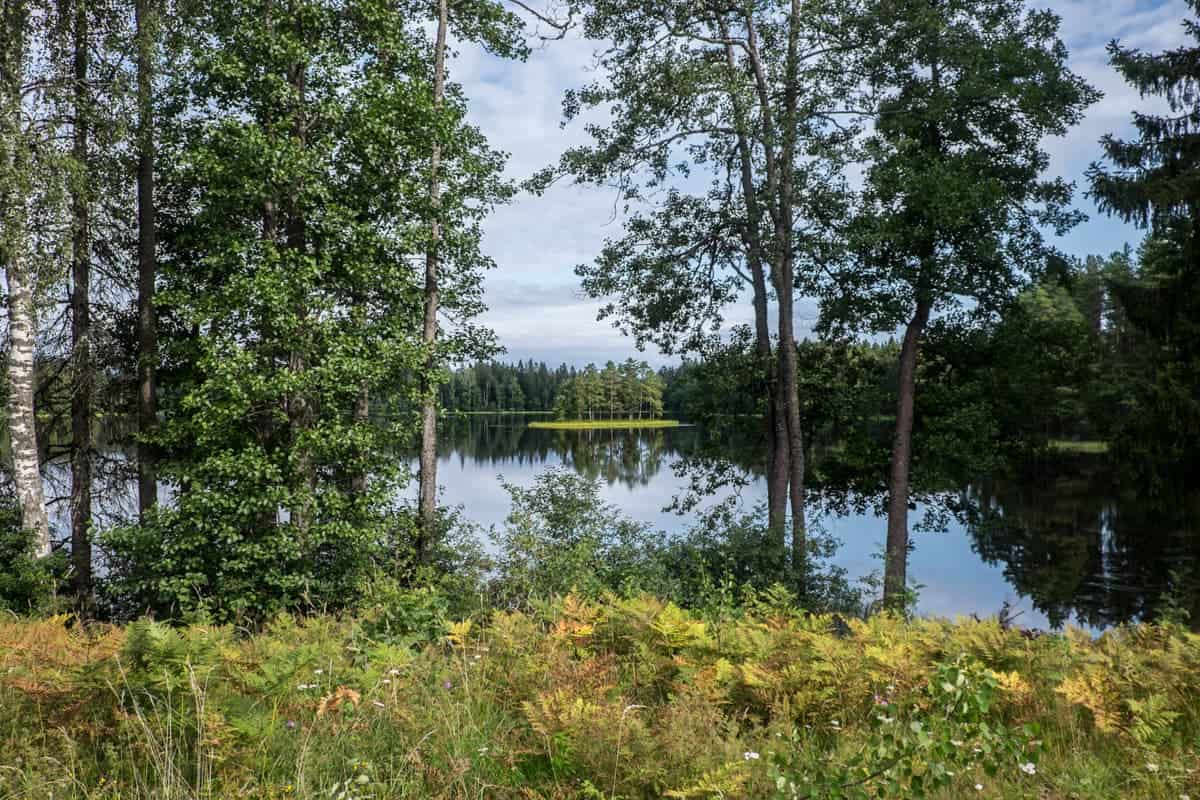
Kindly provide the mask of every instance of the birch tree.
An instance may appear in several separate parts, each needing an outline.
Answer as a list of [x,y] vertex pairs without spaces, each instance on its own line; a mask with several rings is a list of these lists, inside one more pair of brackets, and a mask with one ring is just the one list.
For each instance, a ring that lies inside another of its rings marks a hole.
[[14,484],[21,510],[22,525],[36,535],[36,554],[43,558],[51,553],[51,540],[41,477],[35,412],[37,315],[35,301],[37,274],[28,220],[34,200],[34,175],[39,166],[39,143],[27,110],[35,101],[27,70],[31,56],[34,10],[26,0],[1,0],[0,5],[0,262],[6,277],[9,341],[8,376],[8,424],[12,455]]

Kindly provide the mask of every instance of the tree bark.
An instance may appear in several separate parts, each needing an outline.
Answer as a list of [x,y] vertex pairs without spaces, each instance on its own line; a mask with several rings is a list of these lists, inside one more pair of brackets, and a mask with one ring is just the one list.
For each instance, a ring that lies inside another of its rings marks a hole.
[[[353,410],[353,420],[356,425],[365,425],[369,423],[370,389],[365,385],[360,388]],[[361,499],[366,493],[367,487],[367,475],[365,470],[357,468],[351,477],[350,486],[351,494]]]
[[153,107],[154,51],[156,16],[152,0],[135,0],[135,21],[137,45],[136,75],[138,114],[137,214],[138,226],[138,318],[137,327],[138,349],[138,499],[139,515],[144,521],[148,512],[158,503],[155,447],[149,440],[157,426],[157,365],[158,361],[157,320],[154,305],[157,269],[156,255],[157,239],[155,199],[155,145]]
[[[290,439],[294,461],[295,474],[301,497],[290,509],[292,523],[300,530],[306,530],[310,524],[316,484],[315,466],[301,442],[305,432],[312,427],[315,411],[309,398],[302,388],[302,378],[309,364],[302,345],[288,353],[288,370],[296,379],[297,388],[287,399],[287,410]],[[305,259],[308,252],[307,222],[304,210],[300,208],[297,195],[294,189],[286,199],[285,248],[294,259]],[[296,94],[296,105],[293,111],[293,134],[301,147],[305,147],[307,138],[306,95],[306,64],[298,62],[290,66],[288,80]],[[295,312],[299,323],[302,328],[308,315],[307,298],[297,301]]]
[[[437,400],[432,379],[436,363],[434,351],[437,335],[439,246],[441,237],[440,216],[440,179],[439,174],[441,151],[440,143],[435,137],[431,150],[429,197],[433,218],[430,224],[430,242],[426,257],[424,298],[423,343],[428,353],[421,387],[424,404],[422,412],[422,432],[420,453],[418,515],[419,533],[415,546],[415,556],[418,563],[424,560],[426,549],[437,524],[436,492],[437,486]],[[448,0],[439,0],[433,81],[433,100],[435,112],[441,110],[444,94],[446,40],[448,24]]]
[[88,149],[90,102],[88,85],[89,75],[89,24],[86,3],[82,0],[63,4],[73,13],[73,155],[77,174],[71,190],[72,218],[72,273],[71,318],[73,388],[71,402],[72,451],[71,466],[71,538],[72,586],[78,607],[85,610],[89,605],[92,589],[92,561],[90,532],[92,516],[92,400],[93,368],[90,349],[90,271],[91,249],[90,214],[90,166],[88,162]]
[[806,466],[799,392],[798,364],[794,325],[795,263],[793,252],[793,228],[795,217],[795,169],[799,97],[799,38],[801,9],[799,0],[792,0],[788,22],[788,42],[785,63],[785,82],[780,143],[778,203],[776,237],[779,254],[778,280],[779,326],[782,396],[781,409],[784,415],[789,457],[789,496],[792,512],[792,566],[799,592],[806,592],[807,544],[805,502]]
[[907,583],[906,571],[908,548],[908,513],[915,390],[915,376],[921,337],[931,310],[928,300],[918,299],[915,314],[907,326],[900,354],[896,423],[889,474],[888,521],[885,560],[884,603],[886,607],[903,610]]
[[34,406],[36,317],[33,296],[34,278],[19,249],[26,245],[25,236],[14,236],[15,231],[5,231],[12,246],[5,264],[9,294],[8,303],[10,336],[8,409],[14,484],[21,511],[22,526],[35,534],[35,556],[44,557],[51,553],[51,543],[40,470]]
[[[779,406],[777,369],[772,351],[768,312],[768,302],[763,249],[759,229],[761,210],[754,181],[754,166],[745,112],[737,92],[731,92],[730,97],[738,130],[737,135],[740,179],[747,217],[741,237],[746,248],[753,293],[756,352],[763,368],[766,403],[765,433],[766,443],[768,529],[773,539],[782,545],[785,535],[790,465],[785,421]],[[726,62],[732,75],[738,72],[733,45],[729,43],[729,28],[724,18],[719,18],[719,25],[725,44]]]
[[26,258],[28,249],[27,194],[30,185],[28,148],[22,123],[21,94],[27,47],[28,5],[20,0],[0,4],[0,265],[5,270],[7,282],[10,344],[8,367],[9,378],[8,423],[12,454],[14,485],[21,513],[21,525],[35,535],[34,552],[37,557],[47,557],[51,551],[51,540],[40,472],[34,403],[35,383],[36,312],[34,301],[35,270]]

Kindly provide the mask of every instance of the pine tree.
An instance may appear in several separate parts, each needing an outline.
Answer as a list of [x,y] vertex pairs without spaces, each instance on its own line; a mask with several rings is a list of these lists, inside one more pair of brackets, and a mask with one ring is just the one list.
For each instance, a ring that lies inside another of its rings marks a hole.
[[[1102,210],[1149,231],[1141,249],[1136,272],[1126,277],[1111,276],[1106,285],[1131,323],[1155,343],[1138,362],[1139,380],[1133,383],[1139,411],[1119,434],[1117,450],[1127,462],[1139,464],[1155,485],[1179,473],[1177,468],[1200,457],[1200,175],[1200,19],[1184,18],[1183,27],[1191,41],[1188,45],[1152,55],[1111,42],[1108,48],[1112,64],[1142,97],[1155,96],[1165,99],[1169,113],[1157,115],[1134,112],[1133,121],[1136,137],[1128,141],[1109,134],[1101,140],[1107,164],[1093,164],[1089,171],[1090,193]],[[1200,13],[1200,0],[1187,0],[1193,14]]]

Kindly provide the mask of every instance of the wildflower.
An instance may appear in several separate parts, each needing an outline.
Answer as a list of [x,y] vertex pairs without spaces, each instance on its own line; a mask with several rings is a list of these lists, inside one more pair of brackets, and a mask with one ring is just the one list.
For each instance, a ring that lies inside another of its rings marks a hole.
[[874,696],[874,703],[880,706],[884,706],[888,705],[888,700],[877,692]]
[[453,682],[448,679],[442,683],[443,689],[448,690],[453,687]]
[[390,685],[391,681],[390,679],[384,679],[380,682],[385,685]]
[[483,755],[487,753],[489,749],[487,746],[481,746],[477,751],[479,755]]
[[746,751],[743,755],[745,760],[756,760],[760,758],[760,754],[758,752],[750,751]]
[[881,716],[876,717],[880,722],[884,724],[890,724],[894,722],[896,718],[889,716]]
[[1154,763],[1147,763],[1146,766],[1148,770],[1152,773],[1157,773],[1159,770],[1159,766]]
[[1036,767],[1034,763],[1030,762],[1026,762],[1019,765],[1021,771],[1028,775],[1032,775],[1036,774]]
[[981,783],[976,783],[974,787],[976,791],[982,791],[984,787]]
[[325,670],[321,669],[314,669],[314,674],[319,676],[323,674]]
[[477,661],[481,660],[482,656],[478,654],[473,655],[473,661]]
[[389,670],[389,674],[393,676],[397,676],[400,674],[400,670],[396,668],[391,668],[393,669]]
[[1179,796],[1179,800],[1191,800],[1190,796],[1186,794],[1182,794]]
[[365,773],[361,773],[355,778],[355,782],[360,785],[364,785],[370,782],[370,777]]
[[965,743],[959,740],[951,739],[950,743],[957,748],[961,748],[963,745]]
[[285,724],[285,727],[290,730],[294,730],[297,726],[296,720],[292,720],[288,719]]

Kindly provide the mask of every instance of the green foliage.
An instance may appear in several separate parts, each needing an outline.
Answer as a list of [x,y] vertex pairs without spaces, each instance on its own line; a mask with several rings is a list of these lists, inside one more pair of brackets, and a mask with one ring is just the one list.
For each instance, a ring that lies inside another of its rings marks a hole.
[[[65,619],[0,620],[0,796],[35,800],[197,797],[283,800],[288,797],[517,798],[914,797],[1077,797],[1090,800],[1119,796],[1172,800],[1190,791],[1199,767],[1193,739],[1200,717],[1193,677],[1198,636],[1176,626],[1140,626],[1097,640],[1080,633],[1029,638],[994,621],[905,621],[885,615],[835,628],[831,617],[806,615],[777,592],[766,592],[736,614],[702,618],[652,596],[588,601],[574,594],[525,611],[496,611],[485,621],[452,623],[424,642],[390,644],[363,637],[371,619],[279,616],[253,634],[199,624],[180,629],[145,621],[122,627],[67,627]],[[393,595],[389,603],[408,610],[438,606],[432,594]],[[415,630],[432,620],[421,611],[407,616]]]
[[35,535],[20,527],[20,511],[11,496],[0,496],[0,612],[11,612],[19,614],[43,613],[51,609],[53,594],[63,578],[66,566],[64,555],[59,552],[45,559],[34,558]]
[[[1038,732],[1033,724],[1016,729],[995,721],[990,713],[999,693],[999,685],[993,674],[982,666],[958,661],[934,664],[924,699],[927,710],[906,713],[885,695],[876,696],[869,732],[857,751],[844,760],[814,762],[799,749],[808,737],[792,734],[797,747],[775,754],[773,770],[778,798],[925,798],[962,782],[963,775],[993,778],[1000,772],[1036,774],[1037,753],[1041,743],[1034,738]],[[839,734],[840,723],[831,726]]]
[[[335,609],[354,601],[361,585],[383,562],[391,525],[387,500],[408,477],[393,453],[414,431],[421,387],[444,380],[443,364],[489,353],[492,340],[469,323],[481,309],[481,274],[491,263],[480,251],[482,217],[511,192],[500,176],[504,160],[466,120],[466,100],[453,84],[444,103],[435,102],[423,8],[356,0],[268,6],[253,15],[235,2],[188,3],[177,32],[180,66],[172,71],[167,94],[180,106],[164,108],[164,269],[159,297],[164,357],[158,473],[172,497],[137,527],[114,530],[106,537],[117,567],[111,587],[118,607],[173,616],[199,608],[217,619],[261,618],[304,605]],[[451,23],[458,34],[504,56],[524,53],[516,18],[486,1],[456,10]],[[431,354],[422,342],[422,277],[413,260],[426,252],[434,216],[438,222],[441,308],[454,317]],[[431,208],[427,177],[434,140],[440,147],[441,201]],[[399,411],[388,424],[372,420],[364,403],[386,399]]]
[[610,360],[601,371],[594,364],[590,364],[577,374],[566,379],[557,389],[553,409],[556,417],[561,420],[630,419],[657,419],[663,415],[663,380],[648,364],[628,359],[619,366]]
[[492,533],[498,552],[493,592],[501,606],[527,607],[530,602],[576,591],[593,598],[605,591],[662,590],[668,579],[659,553],[663,546],[661,534],[653,534],[647,526],[630,520],[600,498],[599,483],[564,469],[554,469],[541,473],[530,488],[504,484],[512,499],[512,509],[503,527]]

